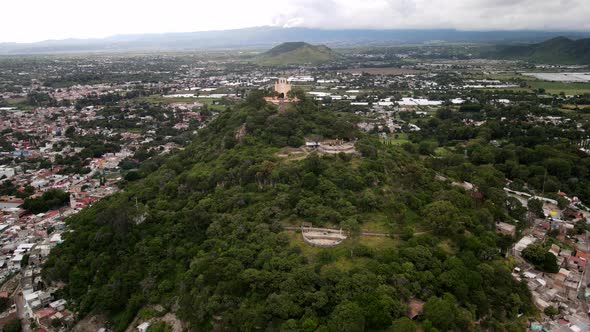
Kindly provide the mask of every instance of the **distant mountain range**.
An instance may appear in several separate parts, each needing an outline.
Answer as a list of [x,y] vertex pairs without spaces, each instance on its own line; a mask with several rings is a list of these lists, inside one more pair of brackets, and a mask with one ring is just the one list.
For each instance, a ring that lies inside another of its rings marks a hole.
[[301,64],[317,64],[336,60],[341,57],[331,49],[324,45],[313,45],[303,42],[288,42],[279,45],[262,54],[254,60],[261,65],[278,65]]
[[590,38],[574,40],[564,37],[558,37],[540,43],[528,45],[508,45],[498,46],[496,52],[492,52],[488,57],[495,58],[524,60],[537,63],[564,64],[590,65]]
[[304,41],[314,44],[325,44],[331,47],[369,46],[412,44],[420,44],[434,42],[447,42],[452,43],[465,42],[488,43],[527,43],[538,42],[560,36],[564,36],[575,39],[590,37],[590,32],[506,31],[469,31],[447,30],[330,30],[302,28],[256,27],[241,29],[216,31],[115,36],[102,39],[79,39],[53,40],[34,43],[0,43],[0,54],[32,54],[55,53],[165,51],[184,51],[214,49],[249,48],[268,48],[284,42]]

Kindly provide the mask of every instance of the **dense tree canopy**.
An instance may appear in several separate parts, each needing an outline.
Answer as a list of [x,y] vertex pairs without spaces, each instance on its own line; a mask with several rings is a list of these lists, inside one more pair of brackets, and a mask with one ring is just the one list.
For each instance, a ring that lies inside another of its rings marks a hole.
[[49,211],[51,209],[61,207],[69,203],[69,195],[70,194],[58,189],[50,189],[42,194],[40,197],[32,198],[28,198],[24,200],[23,208],[35,214]]
[[[98,309],[111,315],[116,331],[123,331],[142,305],[158,303],[179,305],[177,314],[189,323],[192,330],[367,331],[395,327],[402,331],[415,331],[417,324],[404,318],[411,297],[427,302],[417,322],[432,331],[476,330],[476,320],[483,329],[520,330],[523,322],[517,317],[534,312],[527,285],[515,282],[497,248],[505,240],[493,233],[494,216],[508,216],[498,174],[482,165],[477,181],[486,187],[485,204],[479,204],[463,190],[434,179],[435,171],[418,156],[399,147],[386,145],[355,130],[353,115],[319,111],[313,101],[303,98],[301,102],[280,112],[253,93],[246,102],[231,112],[223,113],[197,136],[193,144],[165,159],[157,159],[152,168],[139,167],[140,180],[130,182],[126,191],[106,199],[67,220],[72,232],[64,233],[65,242],[54,249],[42,272],[49,281],[66,281],[65,294],[82,315]],[[394,239],[377,246],[356,235],[340,248],[324,249],[306,247],[294,233],[284,231],[283,224],[309,221],[316,225],[341,226],[352,233],[369,220],[376,220],[389,229]],[[361,155],[321,155],[314,152],[302,158],[279,157],[277,153],[285,146],[299,146],[310,136],[329,138],[359,138],[356,145]]]
[[544,271],[553,273],[557,273],[559,270],[559,265],[558,267],[556,256],[549,252],[548,248],[544,246],[540,243],[533,243],[526,247],[522,252],[522,257],[533,264],[538,268]]

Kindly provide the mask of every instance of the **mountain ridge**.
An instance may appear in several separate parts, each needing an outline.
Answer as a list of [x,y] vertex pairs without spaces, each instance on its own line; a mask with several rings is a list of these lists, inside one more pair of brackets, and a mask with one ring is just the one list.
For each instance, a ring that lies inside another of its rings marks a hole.
[[96,52],[157,51],[179,51],[236,48],[265,48],[284,42],[304,41],[314,44],[325,44],[332,47],[396,45],[434,41],[492,43],[523,43],[538,42],[563,35],[572,38],[590,37],[590,32],[513,31],[464,31],[448,29],[409,30],[336,30],[305,28],[287,28],[264,26],[240,29],[192,32],[182,32],[151,34],[137,34],[117,35],[105,38],[50,40],[33,43],[0,43],[0,54],[36,54]]
[[529,45],[501,46],[496,53],[491,54],[491,57],[496,57],[506,59],[514,59],[525,60],[538,63],[573,64],[583,65],[590,64],[590,38],[575,40],[563,36],[559,36],[540,43]]

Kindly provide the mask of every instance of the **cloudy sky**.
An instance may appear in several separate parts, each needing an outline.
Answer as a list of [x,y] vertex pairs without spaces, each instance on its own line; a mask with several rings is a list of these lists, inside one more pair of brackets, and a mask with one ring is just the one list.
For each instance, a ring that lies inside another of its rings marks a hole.
[[51,39],[104,37],[118,34],[180,32],[227,29],[268,25],[342,29],[347,28],[393,29],[452,28],[463,30],[505,30],[522,29],[590,31],[590,0],[165,0],[102,0],[98,1],[82,0],[3,0],[1,6],[3,14],[0,20],[0,42],[29,42]]

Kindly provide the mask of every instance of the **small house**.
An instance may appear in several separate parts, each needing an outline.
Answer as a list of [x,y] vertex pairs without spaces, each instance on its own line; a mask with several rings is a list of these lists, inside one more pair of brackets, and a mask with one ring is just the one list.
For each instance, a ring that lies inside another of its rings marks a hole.
[[502,234],[508,236],[514,237],[516,233],[516,229],[515,225],[510,224],[502,222],[497,222],[496,225],[496,233]]

